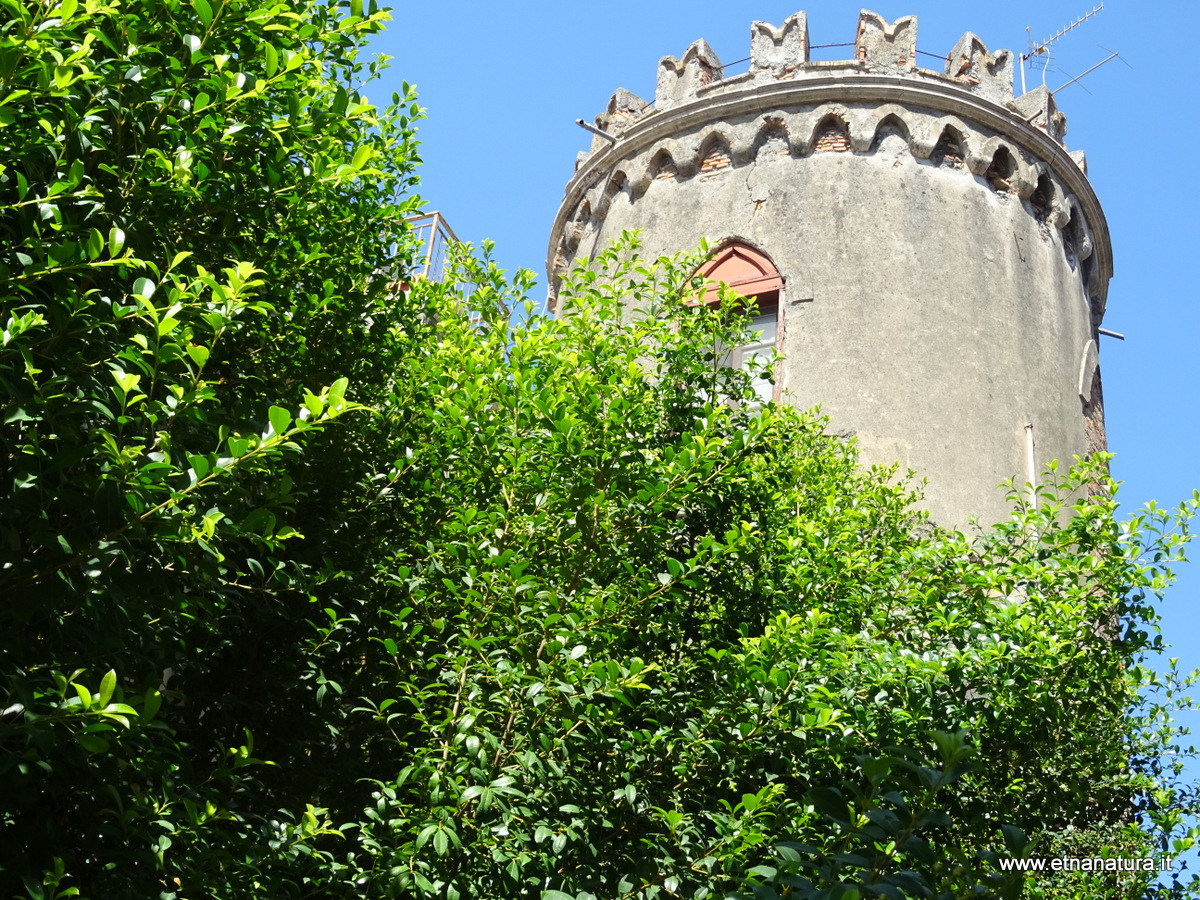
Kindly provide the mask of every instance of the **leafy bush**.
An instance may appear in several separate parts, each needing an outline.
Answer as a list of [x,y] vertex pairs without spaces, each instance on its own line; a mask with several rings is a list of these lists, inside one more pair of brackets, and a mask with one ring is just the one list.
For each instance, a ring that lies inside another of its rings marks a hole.
[[[529,316],[527,272],[510,282],[486,259],[459,253],[449,281],[400,287],[413,253],[406,227],[419,112],[410,93],[378,111],[358,91],[375,70],[357,55],[384,15],[359,3],[136,0],[23,4],[0,0],[0,403],[0,779],[0,894],[31,897],[623,897],[1012,895],[1022,884],[996,867],[1005,853],[1178,852],[1192,843],[1191,794],[1169,762],[1176,737],[1165,702],[1141,701],[1142,657],[1156,648],[1151,600],[1168,584],[1195,502],[1169,514],[1153,507],[1121,526],[1102,461],[1055,476],[1032,509],[1016,494],[1013,518],[974,540],[935,528],[895,470],[866,470],[818,416],[756,401],[748,374],[722,367],[723,348],[741,343],[746,320],[733,301],[716,311],[689,305],[698,258],[641,262],[632,236],[565,281],[558,320]],[[1145,884],[1030,880],[1045,897],[1145,891]]]
[[[357,86],[377,69],[357,56],[385,15],[360,3],[135,0],[31,3],[0,1],[0,558],[0,775],[5,785],[0,820],[0,893],[49,897],[73,878],[94,896],[221,895],[266,887],[271,860],[288,868],[321,826],[287,793],[268,789],[250,774],[249,723],[270,736],[271,750],[298,737],[282,727],[316,675],[296,648],[309,641],[310,596],[327,565],[299,536],[319,536],[332,496],[354,482],[312,476],[356,448],[321,432],[332,418],[356,407],[344,398],[348,375],[360,401],[386,388],[386,352],[396,341],[371,321],[402,320],[403,296],[388,287],[411,254],[404,219],[415,203],[400,196],[413,184],[415,102],[410,94],[385,111],[369,106]],[[263,630],[289,626],[292,640],[272,647]]]
[[[864,865],[875,896],[897,896],[904,886],[869,875],[917,869],[930,896],[1019,891],[1022,878],[997,870],[996,859],[1013,851],[1081,853],[1103,842],[1150,856],[1150,837],[1131,823],[1149,810],[1154,773],[1128,764],[1132,754],[1163,758],[1132,709],[1147,673],[1133,662],[1154,647],[1150,599],[1167,581],[1192,504],[1171,515],[1152,509],[1121,526],[1102,460],[1050,479],[1033,509],[1014,490],[1014,518],[975,540],[932,527],[890,470],[861,470],[850,445],[828,436],[821,419],[783,407],[755,405],[747,374],[721,368],[722,348],[739,342],[740,315],[686,305],[697,258],[643,264],[630,236],[564,285],[562,316],[513,328],[508,314],[523,301],[487,263],[464,259],[450,284],[417,286],[434,308],[425,352],[407,357],[379,426],[392,429],[395,461],[377,473],[375,519],[362,533],[382,535],[369,606],[349,609],[363,639],[349,655],[373,668],[357,712],[377,722],[371,753],[382,761],[390,747],[399,775],[369,775],[375,791],[356,838],[374,890],[414,896],[723,896],[779,845],[808,846],[829,890],[840,865]],[[875,796],[879,758],[915,773],[912,792],[828,815],[830,797]],[[938,770],[912,766],[930,732],[968,732],[975,761],[964,767],[965,739],[944,737]],[[837,863],[847,844],[870,839],[878,855]],[[904,844],[917,821],[941,825],[916,851]],[[1157,797],[1178,812],[1181,794]]]

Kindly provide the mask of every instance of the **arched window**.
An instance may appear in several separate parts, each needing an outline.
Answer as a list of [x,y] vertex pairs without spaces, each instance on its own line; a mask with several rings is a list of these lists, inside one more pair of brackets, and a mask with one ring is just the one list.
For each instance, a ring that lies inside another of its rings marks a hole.
[[[722,282],[742,296],[754,301],[755,313],[749,325],[756,339],[732,350],[728,357],[728,365],[744,369],[754,360],[769,360],[774,354],[780,334],[779,321],[780,297],[783,281],[777,269],[765,254],[741,242],[731,242],[724,245],[697,271],[710,285],[701,299],[705,303],[719,303],[719,286]],[[774,398],[774,385],[761,373],[754,380],[754,388],[761,401],[766,402]]]

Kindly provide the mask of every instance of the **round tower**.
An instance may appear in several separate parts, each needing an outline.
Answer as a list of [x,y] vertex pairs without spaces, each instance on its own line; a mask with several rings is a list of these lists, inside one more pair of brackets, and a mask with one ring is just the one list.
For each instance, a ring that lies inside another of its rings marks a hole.
[[680,58],[662,58],[653,105],[619,89],[599,116],[590,152],[581,154],[552,229],[548,262],[552,299],[563,270],[577,257],[590,258],[625,229],[640,229],[647,257],[694,248],[705,237],[718,250],[703,272],[759,300],[758,341],[746,354],[775,346],[782,354],[773,389],[776,397],[804,408],[820,403],[835,431],[855,435],[865,462],[898,463],[928,479],[926,504],[938,522],[962,526],[973,515],[989,523],[1008,516],[1001,481],[1026,482],[1052,458],[1065,462],[1106,447],[1096,345],[1113,263],[1107,226],[1081,154],[1066,151],[1064,118],[1044,86],[1014,98],[1012,52],[991,52],[969,32],[951,50],[942,72],[916,66],[917,18],[889,21],[863,10],[849,61],[810,61],[806,17],[798,12],[780,26],[752,23],[750,71],[730,78],[705,40],[696,41]]

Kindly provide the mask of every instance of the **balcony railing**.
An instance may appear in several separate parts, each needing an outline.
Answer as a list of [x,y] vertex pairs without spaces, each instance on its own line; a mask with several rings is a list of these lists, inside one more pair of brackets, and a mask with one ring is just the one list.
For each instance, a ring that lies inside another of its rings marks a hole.
[[439,281],[443,279],[447,262],[448,244],[459,241],[444,216],[438,211],[410,217],[408,221],[420,243],[422,248],[415,261],[420,267],[413,275],[430,280]]

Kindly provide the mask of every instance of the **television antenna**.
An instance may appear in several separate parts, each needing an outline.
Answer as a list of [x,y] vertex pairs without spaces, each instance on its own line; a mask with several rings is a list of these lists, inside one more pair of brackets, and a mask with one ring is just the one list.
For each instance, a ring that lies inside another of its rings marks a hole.
[[[1025,64],[1027,60],[1046,55],[1050,52],[1051,45],[1093,17],[1104,9],[1104,3],[1099,3],[1096,7],[1076,19],[1042,42],[1035,44],[1031,36],[1031,27],[1026,27],[1028,46],[1027,51],[1020,56],[1021,80],[1022,95],[1026,92]],[[1110,56],[1090,68],[1083,73],[1057,88],[1054,93],[1074,83],[1101,66],[1117,57],[1119,53],[1112,53]],[[1048,66],[1043,65],[1043,87],[1045,82],[1045,74]]]

